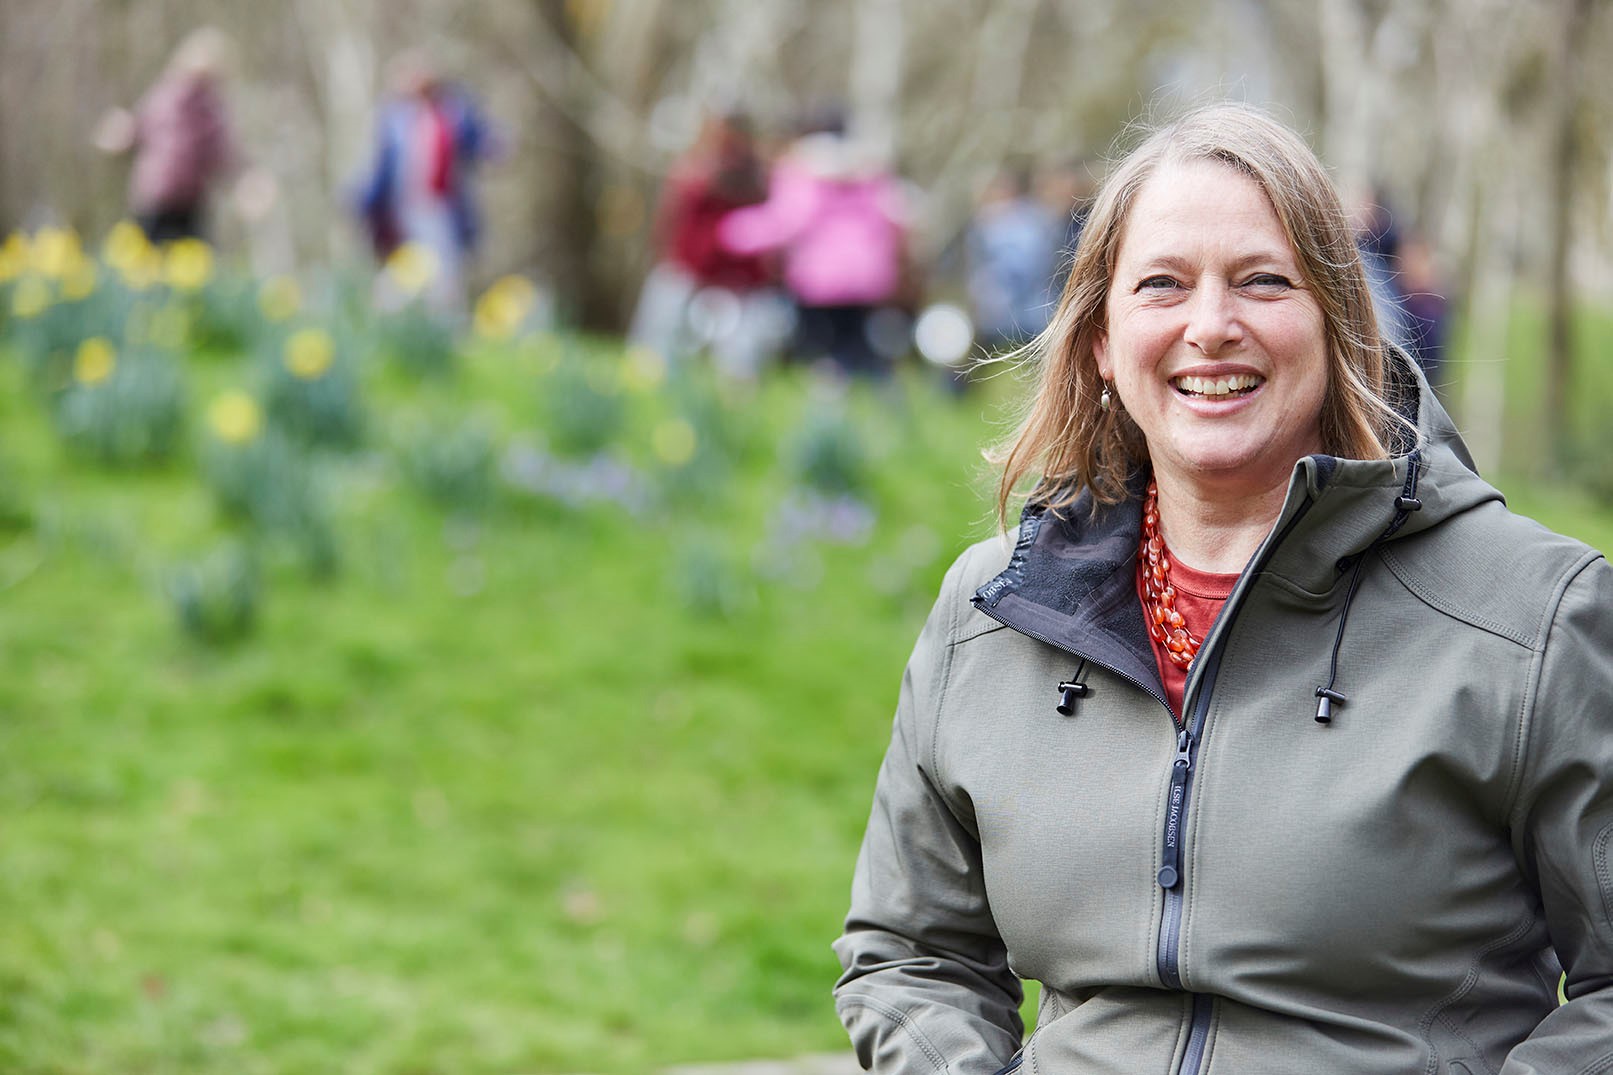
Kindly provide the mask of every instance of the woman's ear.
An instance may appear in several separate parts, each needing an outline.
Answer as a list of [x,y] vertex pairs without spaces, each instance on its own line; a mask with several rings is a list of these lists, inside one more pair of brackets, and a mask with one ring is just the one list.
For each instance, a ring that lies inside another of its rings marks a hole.
[[1113,381],[1112,370],[1107,369],[1107,333],[1100,331],[1093,338],[1092,350],[1102,380],[1107,383]]

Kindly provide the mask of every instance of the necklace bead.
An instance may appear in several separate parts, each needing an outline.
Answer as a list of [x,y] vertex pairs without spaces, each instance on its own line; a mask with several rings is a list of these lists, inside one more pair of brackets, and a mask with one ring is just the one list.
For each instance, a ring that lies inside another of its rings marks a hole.
[[1189,670],[1202,642],[1188,630],[1183,615],[1175,608],[1176,590],[1170,583],[1171,558],[1159,530],[1158,496],[1157,483],[1151,479],[1145,495],[1142,532],[1138,554],[1145,594],[1148,630],[1151,638],[1164,647],[1167,659],[1179,667]]

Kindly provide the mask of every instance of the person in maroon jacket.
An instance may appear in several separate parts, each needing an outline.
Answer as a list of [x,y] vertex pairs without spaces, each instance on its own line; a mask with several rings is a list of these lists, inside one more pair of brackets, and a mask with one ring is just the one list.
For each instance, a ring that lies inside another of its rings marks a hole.
[[709,115],[695,144],[672,166],[664,185],[653,236],[661,258],[646,279],[630,332],[630,341],[672,360],[681,360],[703,345],[708,347],[720,371],[733,377],[753,378],[759,371],[776,336],[773,324],[778,301],[772,285],[776,275],[770,257],[730,252],[718,240],[718,224],[731,210],[763,201],[768,191],[768,171],[755,145],[748,118],[739,112]]

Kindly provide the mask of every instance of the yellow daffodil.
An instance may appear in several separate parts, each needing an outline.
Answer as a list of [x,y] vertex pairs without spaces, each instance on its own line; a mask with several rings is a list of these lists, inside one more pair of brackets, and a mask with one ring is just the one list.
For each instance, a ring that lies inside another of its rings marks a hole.
[[39,230],[35,235],[32,245],[33,265],[39,272],[53,279],[62,279],[83,255],[77,234],[69,229],[47,227]]
[[51,306],[53,299],[51,287],[41,278],[31,274],[18,282],[12,294],[12,314],[19,319],[30,319],[36,317]]
[[385,272],[395,286],[403,293],[410,296],[420,295],[438,274],[438,261],[436,256],[429,248],[417,243],[405,243],[398,247],[386,261]]
[[478,334],[491,339],[509,339],[527,320],[536,302],[537,294],[532,284],[523,277],[513,274],[502,277],[489,287],[477,302],[474,313],[474,325]]
[[694,457],[698,443],[696,432],[688,422],[678,417],[658,423],[652,434],[652,446],[657,459],[669,466],[681,466],[687,463]]
[[207,413],[208,425],[217,438],[227,444],[240,445],[253,441],[261,431],[263,423],[262,410],[251,396],[240,390],[229,390],[222,393],[210,403]]
[[195,291],[205,286],[212,277],[214,261],[211,247],[202,240],[194,238],[184,238],[175,241],[167,247],[163,265],[164,280],[172,287],[181,291]]
[[95,261],[82,255],[62,280],[62,295],[64,299],[75,302],[86,298],[93,294],[98,282],[99,272]]
[[151,245],[142,229],[132,221],[122,219],[110,229],[102,245],[102,256],[107,264],[121,273],[147,255],[151,249]]
[[11,232],[0,246],[0,283],[6,283],[20,276],[28,270],[31,257],[30,245],[27,237],[19,232]]
[[311,327],[298,330],[287,339],[284,350],[283,359],[286,368],[293,376],[303,380],[315,380],[325,375],[331,367],[335,358],[335,345],[330,335],[321,328]]
[[301,290],[297,280],[284,274],[267,279],[260,289],[257,298],[259,310],[267,320],[277,323],[286,321],[298,312],[302,303]]
[[148,244],[144,248],[131,252],[127,260],[116,266],[126,286],[136,292],[148,290],[161,278],[163,267],[163,259],[161,253],[155,247]]
[[91,386],[97,385],[110,378],[116,368],[116,352],[110,341],[104,337],[96,336],[84,340],[76,350],[73,367],[73,377],[80,385]]
[[629,350],[621,369],[622,386],[633,392],[648,392],[660,386],[666,379],[667,365],[663,356],[653,348],[638,346]]

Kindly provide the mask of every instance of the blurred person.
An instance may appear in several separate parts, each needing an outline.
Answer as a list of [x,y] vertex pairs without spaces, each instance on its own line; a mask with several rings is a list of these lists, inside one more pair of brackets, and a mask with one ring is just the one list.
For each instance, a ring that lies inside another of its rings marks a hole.
[[729,213],[719,225],[718,238],[727,249],[740,255],[757,255],[776,250],[783,254],[783,281],[798,310],[796,349],[806,358],[824,357],[840,373],[880,377],[888,373],[893,359],[886,329],[892,319],[875,316],[903,301],[907,220],[902,187],[878,157],[846,136],[844,116],[833,111],[812,119],[773,168],[767,201]]
[[1083,159],[1073,159],[1059,162],[1040,171],[1036,178],[1037,196],[1046,209],[1063,223],[1063,237],[1057,260],[1051,293],[1055,299],[1061,294],[1070,271],[1095,190],[1091,163]]
[[767,167],[757,148],[748,116],[738,111],[707,115],[694,145],[672,165],[663,188],[653,232],[659,258],[643,285],[629,332],[629,343],[654,351],[669,361],[683,360],[705,343],[721,373],[739,379],[754,379],[779,341],[780,300],[772,284],[776,275],[768,255],[730,252],[718,239],[718,225],[731,210],[763,202],[768,192]]
[[1065,230],[1063,222],[1032,197],[1029,172],[1004,169],[995,174],[984,187],[966,236],[967,286],[980,344],[993,353],[1017,346],[1039,334],[1048,324],[1054,298],[1051,289]]
[[132,111],[114,108],[100,119],[93,137],[94,144],[106,153],[134,153],[129,183],[129,210],[148,238],[155,242],[207,236],[207,203],[210,190],[229,174],[241,172],[235,191],[236,206],[248,217],[262,216],[276,196],[275,183],[264,171],[242,170],[232,136],[222,83],[233,64],[234,48],[228,36],[214,27],[200,27],[184,38],[159,76]]
[[1380,326],[1386,338],[1406,349],[1412,346],[1412,331],[1404,310],[1405,295],[1399,277],[1400,233],[1386,196],[1379,190],[1358,191],[1351,201],[1350,216],[1355,232],[1355,239]]
[[[375,255],[385,261],[401,244],[413,244],[430,253],[431,267],[424,298],[438,312],[457,313],[465,309],[467,262],[479,238],[480,224],[473,183],[475,167],[498,156],[502,147],[467,89],[444,80],[431,60],[421,51],[399,53],[389,65],[390,98],[382,105],[372,162],[356,199]],[[382,294],[382,304],[395,304],[400,297]]]
[[[1017,541],[1000,534],[967,549],[950,570],[906,669],[836,952],[843,970],[834,997],[862,1064],[885,1075],[1028,1073],[1228,1075],[1581,1075],[1608,1070],[1613,1025],[1613,570],[1599,552],[1510,512],[1501,494],[1478,476],[1455,428],[1411,360],[1379,331],[1351,228],[1327,173],[1300,136],[1249,106],[1217,104],[1155,129],[1108,176],[1094,204],[1067,289],[1032,364],[1039,378],[1020,425],[999,449],[998,518],[1027,486]],[[1024,1040],[1022,978],[1041,982],[1036,1031]]]
[[1431,385],[1438,389],[1444,384],[1444,362],[1448,323],[1448,302],[1431,246],[1420,235],[1412,234],[1400,246],[1401,283],[1404,294],[1402,308],[1409,331],[1410,345],[1409,350]]

